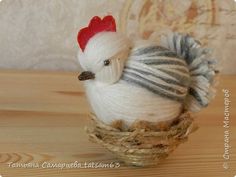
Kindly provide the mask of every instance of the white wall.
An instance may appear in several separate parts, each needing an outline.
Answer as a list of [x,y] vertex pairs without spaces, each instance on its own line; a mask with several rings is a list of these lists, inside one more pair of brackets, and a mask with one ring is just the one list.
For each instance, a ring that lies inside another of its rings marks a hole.
[[167,0],[163,1],[159,0],[2,0],[0,3],[0,68],[34,69],[65,70],[78,70],[76,55],[78,47],[76,39],[77,33],[80,28],[86,26],[91,17],[97,15],[103,16],[111,13],[117,20],[119,30],[123,31],[132,38],[139,36],[146,38],[156,36],[157,40],[161,34],[165,33],[168,29],[183,32],[187,32],[193,35],[207,45],[214,49],[214,55],[219,61],[224,73],[236,73],[236,3],[232,0],[196,0]]

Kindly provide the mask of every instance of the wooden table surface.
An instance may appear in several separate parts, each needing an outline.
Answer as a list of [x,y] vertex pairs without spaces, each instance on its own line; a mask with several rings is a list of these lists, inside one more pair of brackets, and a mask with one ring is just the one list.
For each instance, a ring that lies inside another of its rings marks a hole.
[[[88,168],[84,169],[78,168],[66,168],[62,169],[56,168],[42,167],[41,164],[55,165],[74,163],[78,162],[82,164],[92,162],[97,162],[101,164],[115,163],[119,162],[112,154],[102,147],[89,141],[84,129],[88,122],[88,118],[87,114],[89,111],[88,104],[85,97],[82,85],[77,79],[77,73],[49,72],[15,71],[0,71],[0,177],[20,177],[35,176],[50,177],[55,176],[59,177],[98,176],[129,176],[142,177],[144,176],[155,177],[234,177],[236,173],[236,120],[235,122],[236,114],[236,76],[221,76],[216,98],[210,106],[202,112],[196,115],[196,121],[200,127],[198,131],[191,135],[188,142],[179,146],[179,148],[167,159],[157,167],[147,168],[127,167],[121,163],[119,168]],[[223,159],[224,147],[224,130],[223,126],[224,114],[224,95],[222,91],[223,88],[230,90],[230,144],[231,148],[230,153],[230,160],[227,161]],[[228,169],[222,168],[225,161],[228,165]],[[29,168],[23,164],[31,164],[34,168]],[[40,164],[38,168],[36,164]]]

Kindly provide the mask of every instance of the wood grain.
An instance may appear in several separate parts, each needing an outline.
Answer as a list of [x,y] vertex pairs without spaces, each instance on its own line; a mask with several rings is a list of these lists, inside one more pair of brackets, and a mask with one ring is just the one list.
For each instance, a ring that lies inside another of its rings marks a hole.
[[[0,71],[0,176],[5,177],[11,176],[21,177],[34,176],[38,177],[43,176],[61,176],[65,177],[92,176],[154,176],[168,177],[172,176],[179,177],[233,177],[236,173],[236,122],[234,119],[236,115],[235,105],[236,99],[236,76],[221,76],[217,96],[211,105],[201,113],[196,115],[196,120],[200,128],[198,131],[191,135],[189,141],[181,146],[167,159],[157,167],[149,168],[126,167],[121,163],[119,168],[104,168],[92,169],[66,168],[61,170],[57,168],[17,168],[9,167],[9,163],[24,164],[30,163],[41,164],[45,162],[56,163],[71,163],[77,161],[82,163],[87,162],[96,162],[105,163],[118,162],[118,160],[108,151],[96,144],[89,142],[84,129],[89,120],[87,114],[89,111],[89,107],[85,97],[82,85],[77,79],[77,73],[50,72],[10,71]],[[224,96],[222,90],[223,88],[231,90],[230,98],[231,102],[230,109],[230,142],[231,148],[230,152],[229,169],[226,170],[222,167],[224,160],[222,156],[224,151],[224,130],[223,126],[224,110]]]

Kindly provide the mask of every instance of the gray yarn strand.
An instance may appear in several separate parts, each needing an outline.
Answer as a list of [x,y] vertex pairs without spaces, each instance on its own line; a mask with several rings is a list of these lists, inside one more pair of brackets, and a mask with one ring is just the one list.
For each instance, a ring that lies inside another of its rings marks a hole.
[[126,64],[121,80],[125,81],[148,90],[160,96],[173,100],[183,102],[187,110],[195,112],[199,110],[203,107],[206,107],[214,94],[212,92],[214,77],[217,73],[215,60],[210,58],[210,52],[208,49],[201,47],[201,43],[188,35],[184,35],[176,33],[173,33],[166,37],[164,43],[165,43],[164,47],[156,45],[152,45],[135,49],[133,50],[127,63]]

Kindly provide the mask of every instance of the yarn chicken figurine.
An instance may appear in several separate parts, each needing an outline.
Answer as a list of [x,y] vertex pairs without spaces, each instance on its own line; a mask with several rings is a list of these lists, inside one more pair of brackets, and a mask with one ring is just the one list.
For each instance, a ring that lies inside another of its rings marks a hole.
[[167,121],[177,117],[185,110],[192,112],[198,111],[207,106],[213,95],[211,85],[215,72],[213,65],[214,61],[209,59],[208,50],[201,47],[200,43],[189,36],[174,33],[163,40],[163,46],[157,45],[150,41],[141,41],[135,42],[131,41],[125,36],[116,31],[116,24],[113,16],[106,16],[102,19],[96,16],[90,21],[89,26],[80,30],[78,34],[78,41],[80,48],[78,55],[79,62],[85,71],[80,74],[79,80],[85,81],[87,95],[93,110],[99,119],[108,124],[115,120],[123,120],[128,126],[138,119],[154,122]]
[[[173,33],[162,37],[162,44],[159,45],[149,40],[143,40],[133,41],[124,35],[116,31],[116,24],[114,18],[110,15],[103,18],[96,16],[92,18],[88,26],[80,30],[78,34],[78,41],[80,49],[78,53],[78,59],[81,66],[84,71],[79,75],[79,80],[84,81],[86,93],[96,118],[99,122],[94,130],[90,131],[90,135],[96,142],[100,143],[116,154],[128,164],[143,166],[148,166],[156,164],[156,162],[168,156],[177,146],[181,142],[185,140],[191,126],[192,119],[188,116],[182,115],[187,112],[197,112],[208,105],[214,95],[213,81],[216,74],[215,64],[215,60],[211,59],[209,50],[201,46],[200,42],[185,34]],[[174,122],[177,118],[181,118],[177,125],[173,124],[164,132],[153,126],[146,127],[145,122],[152,123]],[[122,127],[132,127],[137,121],[145,124],[145,126],[141,125],[142,129],[133,131],[132,128],[128,131],[109,127],[116,121],[122,121]]]

